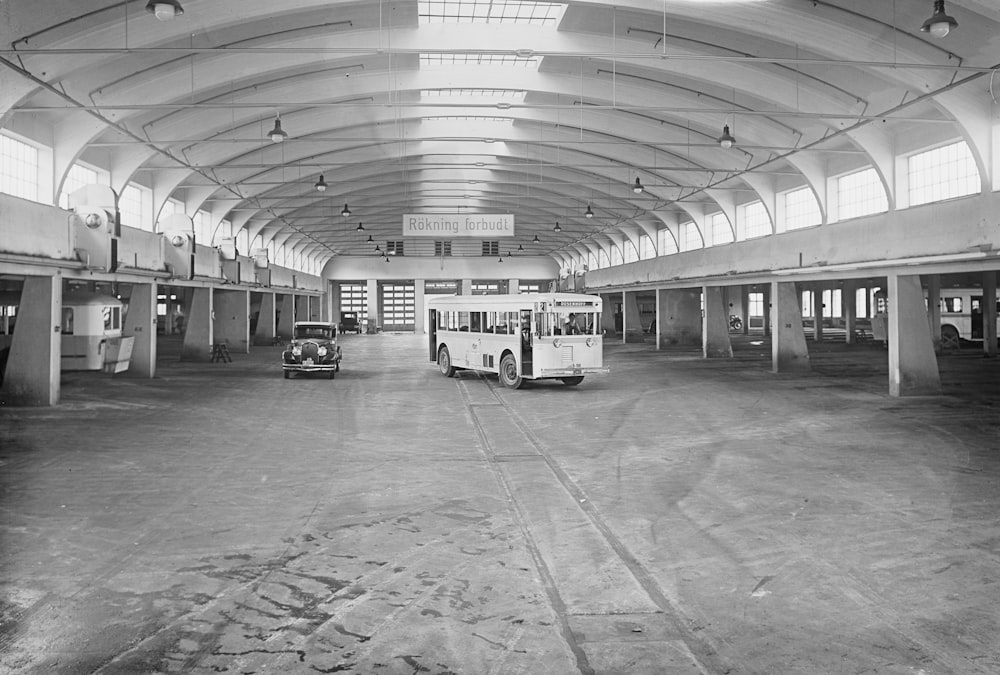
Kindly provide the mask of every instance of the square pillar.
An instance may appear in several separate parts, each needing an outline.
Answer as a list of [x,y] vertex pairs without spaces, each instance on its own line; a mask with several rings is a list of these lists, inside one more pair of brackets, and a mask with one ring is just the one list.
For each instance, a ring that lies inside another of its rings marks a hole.
[[211,288],[193,288],[188,306],[188,316],[181,353],[181,360],[200,361],[208,361],[211,355],[211,346],[213,342],[213,292]]
[[30,276],[25,278],[21,294],[16,328],[13,334],[0,396],[6,404],[18,406],[54,406],[59,402],[60,394],[61,357],[62,277],[42,277]]
[[220,290],[214,290],[213,332],[214,338],[213,342],[227,342],[230,353],[249,353],[249,322],[250,304],[249,291],[243,290]]
[[888,318],[889,384],[890,396],[927,395],[937,395],[941,393],[940,376],[928,326],[928,320],[924,296],[919,276],[890,274],[888,278]]
[[940,354],[942,350],[941,345],[941,318],[940,295],[940,275],[933,274],[924,278],[927,290],[927,300],[928,322],[933,348],[936,354]]
[[706,287],[702,289],[704,300],[704,315],[702,319],[702,345],[704,358],[723,357],[732,357],[733,355],[729,332],[729,316],[724,287]]
[[133,284],[123,327],[123,336],[133,336],[134,340],[129,367],[125,374],[132,376],[150,378],[155,376],[157,349],[156,311],[157,307],[157,283]]
[[997,342],[997,273],[993,271],[985,271],[982,276],[983,300],[982,308],[984,348],[984,355],[993,357],[997,356],[998,351]]
[[800,296],[795,283],[783,282],[771,282],[771,295],[773,302],[772,371],[778,372],[811,371],[811,366],[803,328]]
[[290,340],[293,334],[293,327],[295,320],[295,295],[286,293],[281,295],[277,317],[277,335],[286,340]]
[[270,345],[274,343],[276,335],[276,309],[275,294],[271,292],[262,292],[260,300],[258,317],[255,328],[253,339],[253,344],[262,345]]

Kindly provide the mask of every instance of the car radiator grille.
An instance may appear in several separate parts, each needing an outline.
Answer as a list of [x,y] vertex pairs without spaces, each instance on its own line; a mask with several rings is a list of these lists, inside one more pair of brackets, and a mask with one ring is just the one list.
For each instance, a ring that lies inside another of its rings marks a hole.
[[318,346],[314,343],[308,342],[303,345],[302,350],[302,356],[303,360],[308,359],[312,359],[314,362],[318,360]]
[[568,366],[574,363],[573,359],[574,351],[572,346],[563,346],[561,349],[561,364],[564,366]]

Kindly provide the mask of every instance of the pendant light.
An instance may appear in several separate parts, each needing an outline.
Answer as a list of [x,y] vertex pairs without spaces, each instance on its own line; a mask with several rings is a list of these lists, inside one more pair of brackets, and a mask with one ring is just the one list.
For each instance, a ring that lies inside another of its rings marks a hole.
[[517,250],[519,251],[523,251],[524,249],[522,245],[520,243]]
[[366,242],[367,243],[371,243],[373,242],[373,238],[371,234],[369,234],[369,236]]
[[948,35],[953,28],[957,27],[958,23],[955,19],[945,13],[944,4],[944,0],[935,0],[934,5],[934,13],[930,18],[925,21],[921,27],[921,31],[928,32],[935,37],[942,38]]
[[363,223],[359,222],[359,224],[356,229],[357,232],[361,232],[365,231],[365,229],[363,225]]
[[324,175],[321,174],[318,180],[314,186],[317,191],[322,192],[326,190],[328,186],[324,179]]
[[268,134],[269,137],[273,142],[278,143],[284,141],[288,135],[282,128],[281,124],[280,115],[276,115],[273,129]]
[[724,125],[723,130],[723,135],[717,140],[722,148],[727,149],[731,148],[736,142],[735,137],[730,133],[730,129],[729,125]]
[[644,189],[639,177],[637,176],[635,180],[635,183],[632,189],[634,193],[638,194],[642,193]]
[[149,0],[145,7],[146,11],[152,13],[158,21],[168,21],[184,13],[183,6],[176,0]]
[[532,243],[540,243],[540,241],[538,236],[536,233],[533,238]]
[[557,221],[554,226],[553,231],[557,233],[561,232],[562,230],[558,222],[559,221]]
[[594,214],[591,208],[591,206],[588,202],[587,208],[584,214],[586,218],[593,218]]
[[345,205],[341,213],[342,216],[346,218],[346,217],[350,217],[352,214],[348,206],[349,205],[345,203]]

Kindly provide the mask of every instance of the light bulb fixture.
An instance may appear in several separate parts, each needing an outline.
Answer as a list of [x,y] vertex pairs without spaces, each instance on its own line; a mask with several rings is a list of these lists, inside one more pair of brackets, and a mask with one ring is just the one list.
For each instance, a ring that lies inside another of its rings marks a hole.
[[349,205],[345,203],[345,205],[341,213],[342,216],[346,218],[346,217],[350,217],[352,214],[348,206]]
[[557,233],[561,232],[562,230],[558,222],[559,221],[557,221],[554,226],[553,231]]
[[533,238],[532,243],[540,243],[540,241],[538,236],[536,233]]
[[282,128],[281,125],[280,115],[276,115],[273,129],[268,134],[269,138],[276,143],[284,141],[288,135]]
[[638,194],[642,193],[644,189],[639,177],[637,176],[635,180],[635,183],[632,189],[634,193]]
[[390,260],[388,255],[386,255],[384,259],[386,264],[390,263]]
[[318,180],[314,186],[317,191],[322,192],[326,190],[328,186],[324,179],[324,175],[321,174]]
[[153,14],[158,21],[168,21],[172,19],[176,16],[184,13],[183,6],[176,0],[149,0],[145,7],[146,11]]
[[591,206],[588,202],[587,208],[584,214],[586,218],[593,218],[594,214],[591,208]]
[[356,231],[361,232],[365,231],[365,229],[363,225],[363,223],[359,222],[359,224],[356,229]]
[[366,243],[371,243],[373,242],[373,238],[371,234],[370,233]]
[[506,254],[507,257],[511,257],[512,255],[512,253],[508,250]]
[[380,252],[381,250],[378,244],[376,244],[375,248],[375,252]]
[[502,257],[498,257],[498,263],[503,263],[503,259]]
[[730,134],[730,129],[729,125],[724,125],[723,130],[723,134],[718,140],[720,146],[725,149],[729,149],[735,144],[736,140],[734,136]]
[[935,0],[934,5],[934,14],[922,24],[921,31],[928,32],[935,37],[942,38],[948,35],[953,28],[957,27],[958,23],[955,19],[945,13],[944,4],[944,0]]
[[523,245],[519,244],[517,251],[522,251],[524,250]]

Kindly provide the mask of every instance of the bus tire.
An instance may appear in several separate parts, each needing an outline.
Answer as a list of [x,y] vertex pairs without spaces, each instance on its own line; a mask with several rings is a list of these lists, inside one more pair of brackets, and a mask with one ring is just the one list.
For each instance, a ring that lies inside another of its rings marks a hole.
[[442,346],[439,350],[438,355],[438,363],[441,373],[446,377],[455,377],[456,368],[452,364],[449,351],[446,346]]
[[946,324],[941,327],[941,347],[944,349],[959,349],[961,345],[959,332],[954,326]]
[[523,384],[523,379],[519,374],[516,359],[512,354],[508,353],[501,358],[499,373],[499,377],[500,381],[505,387],[513,389],[519,389]]
[[572,376],[560,378],[563,383],[568,386],[575,386],[580,384],[584,380],[584,376]]

